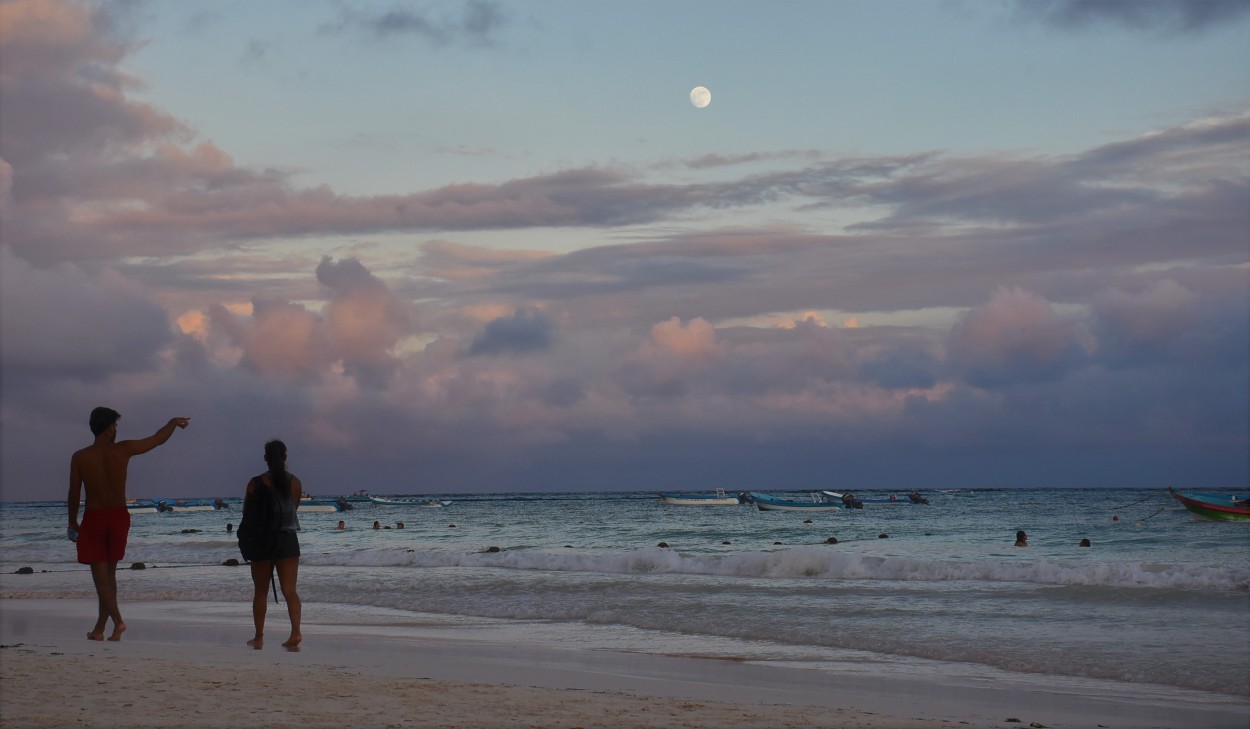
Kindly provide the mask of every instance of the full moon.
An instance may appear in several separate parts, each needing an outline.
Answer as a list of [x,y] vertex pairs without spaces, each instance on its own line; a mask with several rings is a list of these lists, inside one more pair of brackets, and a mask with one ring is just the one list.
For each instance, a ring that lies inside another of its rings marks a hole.
[[711,103],[711,93],[705,86],[696,86],[690,93],[690,99],[692,104],[698,108],[705,108]]

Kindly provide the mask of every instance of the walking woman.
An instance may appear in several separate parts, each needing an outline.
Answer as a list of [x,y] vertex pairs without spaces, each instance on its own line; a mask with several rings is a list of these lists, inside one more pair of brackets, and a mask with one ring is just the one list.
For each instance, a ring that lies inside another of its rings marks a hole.
[[286,471],[287,447],[281,440],[274,440],[265,444],[264,455],[268,470],[250,480],[247,486],[241,523],[237,531],[243,557],[250,562],[251,576],[254,584],[253,609],[255,636],[246,643],[259,651],[262,647],[268,595],[274,570],[286,602],[291,624],[290,637],[282,645],[290,650],[297,650],[302,637],[300,627],[302,605],[296,587],[300,553],[297,532],[299,527],[296,512],[302,493],[300,479]]

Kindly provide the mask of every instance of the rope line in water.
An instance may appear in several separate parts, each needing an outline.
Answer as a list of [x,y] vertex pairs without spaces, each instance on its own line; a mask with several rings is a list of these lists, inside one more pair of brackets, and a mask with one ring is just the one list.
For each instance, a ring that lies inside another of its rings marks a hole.
[[1161,496],[1167,498],[1167,493],[1163,494],[1153,494],[1142,499],[1124,504],[1108,507],[1111,509],[1121,509],[1129,506],[1133,506],[1154,499],[1158,498]]

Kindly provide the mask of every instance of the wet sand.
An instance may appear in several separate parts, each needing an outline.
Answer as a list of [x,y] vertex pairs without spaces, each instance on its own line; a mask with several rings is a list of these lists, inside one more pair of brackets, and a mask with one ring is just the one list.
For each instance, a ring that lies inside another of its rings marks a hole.
[[305,602],[304,642],[297,653],[281,648],[287,632],[285,609],[272,604],[264,651],[244,645],[251,636],[250,605],[206,602],[147,602],[122,605],[128,629],[120,642],[90,641],[84,636],[96,617],[94,600],[7,600],[0,603],[0,675],[3,685],[0,719],[4,727],[445,727],[825,727],[883,729],[1023,727],[1194,728],[1243,727],[1250,721],[1250,704],[1232,697],[1212,703],[1209,695],[1116,684],[1117,692],[1084,683],[1022,677],[1018,680],[971,681],[965,676],[877,674],[868,667],[840,672],[771,663],[581,649],[422,626],[316,622],[317,605]]

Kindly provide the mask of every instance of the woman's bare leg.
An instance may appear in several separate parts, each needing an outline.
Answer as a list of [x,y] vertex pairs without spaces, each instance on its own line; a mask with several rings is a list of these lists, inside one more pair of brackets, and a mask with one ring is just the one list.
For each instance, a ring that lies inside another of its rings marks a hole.
[[258,650],[263,649],[263,637],[267,606],[267,600],[273,566],[272,561],[267,560],[263,561],[254,561],[250,563],[251,574],[254,585],[254,591],[252,604],[255,632],[254,639],[248,640],[246,644]]
[[291,624],[291,634],[287,641],[281,644],[289,649],[296,648],[302,639],[300,624],[301,622],[302,604],[297,591],[297,582],[299,561],[299,557],[292,557],[277,560],[277,570],[279,582],[286,603]]

